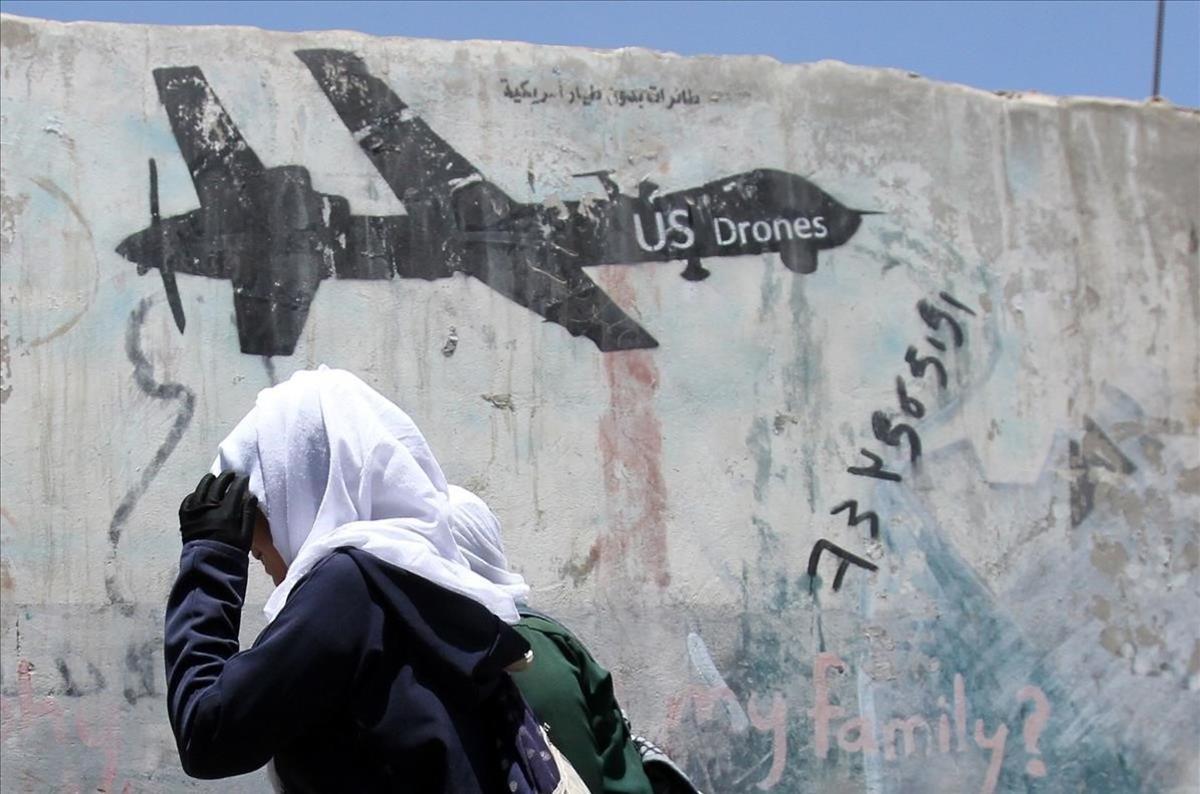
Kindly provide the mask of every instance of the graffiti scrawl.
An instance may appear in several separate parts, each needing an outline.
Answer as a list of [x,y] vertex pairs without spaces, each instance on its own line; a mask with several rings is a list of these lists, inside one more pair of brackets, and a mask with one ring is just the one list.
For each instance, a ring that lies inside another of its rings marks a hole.
[[[925,298],[917,302],[916,309],[924,324],[932,331],[938,332],[945,326],[952,338],[955,348],[961,348],[967,339],[960,320],[964,314],[975,318],[976,312],[943,290],[938,294],[946,307],[960,313],[959,319]],[[910,423],[894,421],[899,417],[886,410],[877,410],[871,416],[871,426],[875,439],[888,446],[900,448],[902,443],[907,447],[910,464],[916,465],[922,453],[921,436]],[[807,569],[810,587],[815,589],[819,558],[823,550],[828,550],[841,560],[832,584],[833,591],[839,590],[850,563],[874,572],[877,567],[825,539],[818,539],[810,554]],[[905,360],[914,379],[923,378],[927,369],[933,368],[940,389],[947,389],[948,375],[944,363],[935,356],[919,357],[918,349],[911,345],[906,350]],[[832,516],[848,509],[848,522],[851,527],[868,521],[871,539],[878,540],[880,536],[880,519],[874,511],[859,513],[857,500],[846,500],[831,510]],[[884,470],[882,458],[863,447],[859,452],[873,463],[868,467],[847,467],[849,474],[893,482],[903,482],[902,474]],[[896,377],[896,393],[901,415],[917,421],[926,416],[925,404],[909,394],[903,375]],[[943,340],[931,335],[924,339],[930,346],[943,353],[949,349]]]
[[354,215],[346,198],[314,191],[308,169],[295,164],[266,168],[242,135],[197,66],[154,69],[157,90],[200,200],[200,208],[165,219],[159,216],[155,164],[151,161],[151,226],[127,237],[116,249],[143,273],[158,268],[179,331],[186,325],[176,279],[177,272],[232,281],[240,349],[246,354],[291,355],[321,280],[332,277],[348,279],[443,278],[463,272],[576,336],[586,336],[602,351],[650,348],[658,343],[583,272],[587,266],[674,261],[687,262],[681,276],[698,281],[709,276],[702,259],[774,252],[794,273],[814,272],[819,251],[841,246],[853,236],[867,212],[847,208],[808,180],[780,170],[757,169],[663,195],[651,181],[641,181],[635,195],[624,194],[607,170],[578,175],[600,180],[606,199],[524,204],[513,200],[438,135],[352,52],[319,49],[296,51],[352,135],[404,207],[404,214],[387,216]]

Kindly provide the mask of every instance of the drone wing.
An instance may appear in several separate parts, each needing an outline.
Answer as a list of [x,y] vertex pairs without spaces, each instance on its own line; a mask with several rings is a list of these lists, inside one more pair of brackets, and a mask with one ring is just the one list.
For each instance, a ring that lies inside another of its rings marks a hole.
[[306,65],[345,125],[397,197],[403,202],[408,197],[422,199],[437,195],[446,196],[453,187],[482,177],[474,166],[438,135],[401,100],[385,82],[370,73],[361,58],[347,51],[328,49],[297,50],[296,54]]
[[370,73],[362,59],[350,52],[328,49],[297,50],[339,116],[397,197],[407,204],[452,197],[460,213],[461,242],[466,248],[456,269],[469,273],[496,291],[577,336],[587,336],[603,351],[657,347],[657,341],[613,302],[579,267],[560,265],[541,243],[522,245],[510,235],[490,236],[485,230],[510,213],[517,204],[493,184],[486,182],[478,170],[409,109],[384,82]]
[[154,69],[153,73],[160,99],[166,110],[175,139],[188,168],[202,206],[213,205],[219,207],[231,201],[242,202],[249,200],[243,189],[249,180],[261,174],[264,167],[218,99],[199,67],[192,66]]
[[494,248],[476,265],[467,271],[496,291],[546,319],[565,328],[571,335],[588,337],[603,352],[658,347],[657,341],[614,302],[610,296],[579,268],[557,266],[543,255],[538,247],[513,247],[502,253]]

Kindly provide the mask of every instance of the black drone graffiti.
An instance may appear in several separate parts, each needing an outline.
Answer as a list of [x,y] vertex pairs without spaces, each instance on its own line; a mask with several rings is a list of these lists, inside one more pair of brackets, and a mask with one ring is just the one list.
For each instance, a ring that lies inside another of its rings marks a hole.
[[405,208],[403,216],[352,215],[346,198],[314,191],[308,170],[298,164],[266,168],[246,142],[197,66],[154,69],[158,92],[201,202],[199,209],[164,219],[159,216],[156,165],[150,161],[151,226],[124,239],[116,251],[145,271],[158,268],[179,331],[186,325],[175,276],[177,272],[231,280],[241,351],[248,354],[291,355],[321,279],[445,278],[462,271],[573,334],[587,336],[603,351],[657,347],[656,340],[610,299],[583,270],[586,266],[686,260],[685,279],[707,278],[702,258],[778,252],[785,266],[800,274],[817,268],[817,252],[845,244],[859,227],[864,211],[848,209],[805,178],[777,170],[759,169],[661,196],[652,182],[642,181],[635,196],[623,194],[606,171],[577,175],[600,178],[608,199],[547,204],[519,204],[494,185],[418,117],[351,52],[319,49],[297,51],[340,117]]

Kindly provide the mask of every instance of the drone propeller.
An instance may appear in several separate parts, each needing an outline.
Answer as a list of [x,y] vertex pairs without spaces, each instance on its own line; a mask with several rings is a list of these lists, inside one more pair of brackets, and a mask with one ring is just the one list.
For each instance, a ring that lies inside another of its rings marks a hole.
[[182,334],[186,322],[175,276],[170,264],[170,259],[166,254],[159,207],[158,184],[156,162],[152,157],[149,162],[151,229],[155,257],[162,279],[169,306],[178,329]]

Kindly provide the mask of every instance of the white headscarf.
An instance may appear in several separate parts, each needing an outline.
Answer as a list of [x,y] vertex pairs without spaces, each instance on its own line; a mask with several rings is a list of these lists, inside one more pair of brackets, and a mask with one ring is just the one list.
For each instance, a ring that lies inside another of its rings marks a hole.
[[522,576],[509,570],[504,550],[499,519],[482,499],[467,489],[454,485],[449,485],[449,525],[453,538],[473,571],[506,591],[517,601],[524,601],[529,593],[529,588]]
[[228,469],[250,476],[250,488],[268,518],[273,542],[289,569],[284,581],[271,593],[264,610],[271,621],[278,614],[295,584],[321,559],[339,547],[354,547],[478,602],[507,623],[519,620],[512,593],[472,571],[448,529],[448,486],[443,473],[418,428],[403,411],[348,372],[321,367],[316,371],[298,371],[288,381],[260,392],[254,408],[221,444],[212,472]]

